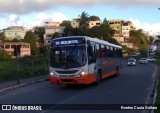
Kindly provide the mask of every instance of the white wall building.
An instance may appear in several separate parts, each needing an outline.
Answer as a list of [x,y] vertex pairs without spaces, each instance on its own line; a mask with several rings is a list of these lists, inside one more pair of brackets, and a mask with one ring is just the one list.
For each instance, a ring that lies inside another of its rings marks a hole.
[[58,22],[45,22],[45,27],[44,25],[45,30],[44,39],[44,45],[50,45],[52,38],[53,34],[56,32],[60,33],[62,36],[63,32],[63,31],[65,27],[63,26],[58,26],[61,24]]

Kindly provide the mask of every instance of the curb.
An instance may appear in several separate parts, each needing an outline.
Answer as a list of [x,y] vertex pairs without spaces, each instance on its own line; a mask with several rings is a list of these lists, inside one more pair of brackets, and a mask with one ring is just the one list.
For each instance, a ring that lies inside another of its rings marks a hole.
[[[152,79],[153,78],[149,93],[147,97],[147,102],[146,100],[145,104],[150,104],[154,105],[155,103],[156,96],[157,94],[156,95],[157,91],[156,93],[157,88],[156,90],[157,86],[156,88],[157,84],[157,80],[158,76],[159,68],[157,65],[151,64],[149,65],[153,65],[151,66],[155,67],[154,71],[152,75]],[[142,113],[155,113],[153,111],[155,110],[143,110]]]
[[25,86],[32,84],[33,84],[45,81],[49,81],[49,78],[44,78],[46,79],[35,80],[37,81],[32,81],[27,83],[23,83],[9,87],[1,89],[0,92],[1,93],[6,91],[11,90]]
[[[156,67],[158,68],[156,80],[154,93],[153,102],[152,104],[155,105],[157,95],[157,91],[158,83],[159,79],[158,79],[160,75],[160,67],[158,66]],[[151,110],[151,113],[154,113],[154,110]]]

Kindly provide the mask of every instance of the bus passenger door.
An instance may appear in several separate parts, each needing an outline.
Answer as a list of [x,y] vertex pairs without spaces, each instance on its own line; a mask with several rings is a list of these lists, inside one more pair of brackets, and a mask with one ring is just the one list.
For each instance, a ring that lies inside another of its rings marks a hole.
[[88,45],[87,49],[88,57],[88,74],[92,74],[94,76],[95,67],[96,59],[95,50],[95,46],[93,45]]

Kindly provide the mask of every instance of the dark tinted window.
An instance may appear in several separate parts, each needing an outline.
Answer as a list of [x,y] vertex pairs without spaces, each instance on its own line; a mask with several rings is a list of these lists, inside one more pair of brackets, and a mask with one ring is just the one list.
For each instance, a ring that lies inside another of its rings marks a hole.
[[106,55],[106,48],[102,43],[101,46],[100,51],[100,55],[103,59]]
[[100,56],[100,49],[99,44],[96,44],[96,57],[99,58]]

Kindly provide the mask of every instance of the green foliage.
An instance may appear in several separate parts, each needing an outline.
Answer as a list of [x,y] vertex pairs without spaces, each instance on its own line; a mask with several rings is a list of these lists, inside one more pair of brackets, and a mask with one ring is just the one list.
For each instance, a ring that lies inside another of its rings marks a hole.
[[79,28],[85,32],[89,29],[89,17],[88,12],[87,14],[84,10],[80,16],[79,14],[80,19],[79,26]]
[[96,26],[92,27],[89,31],[89,36],[94,37],[101,38],[102,34],[100,27],[101,26]]
[[152,36],[149,36],[149,44],[153,43],[154,39],[156,39]]
[[52,39],[61,37],[60,33],[59,32],[55,32],[52,36]]
[[[48,54],[45,58],[44,55],[35,55],[33,56],[27,56],[20,58],[18,58],[18,70],[20,79],[34,77],[34,76],[38,76],[47,75],[49,70],[48,71],[49,67],[49,56]],[[16,80],[17,74],[17,68],[16,59],[12,59],[10,60],[0,61],[0,71],[1,69],[0,73],[1,77],[0,75],[0,82],[3,82],[12,80]]]
[[6,39],[5,34],[4,36],[4,32],[0,32],[0,42],[4,42]]
[[104,18],[103,23],[103,24],[107,24],[108,22],[106,18]]
[[0,48],[0,61],[7,60],[11,59],[13,57],[9,54],[4,50],[1,50]]
[[89,17],[90,22],[91,21],[100,21],[100,18],[97,16],[93,16],[95,15]]
[[59,25],[61,26],[65,26],[66,27],[71,26],[71,21],[67,20],[66,20],[62,21],[63,22]]
[[140,49],[139,50],[139,51],[141,55],[141,57],[147,57],[147,53],[146,49],[142,49],[144,48]]
[[38,52],[38,48],[36,44],[36,39],[34,33],[31,31],[29,31],[25,34],[24,41],[30,43],[31,49],[31,53],[33,54],[37,54]]
[[46,56],[49,55],[50,51],[50,46],[43,46],[39,47],[39,54],[42,54]]
[[63,25],[67,27],[64,29],[64,36],[89,36],[94,38],[95,37],[99,38],[100,39],[105,40],[112,43],[120,45],[119,44],[114,38],[112,38],[115,32],[108,24],[106,19],[106,22],[105,22],[99,26],[95,26],[90,29],[89,28],[89,21],[92,20],[100,20],[98,16],[91,16],[89,17],[88,13],[84,12],[83,11],[81,15],[79,15],[80,19],[79,27],[78,28],[74,28],[71,26],[69,21],[63,21],[62,24]]
[[38,41],[42,43],[44,42],[44,38],[45,30],[43,26],[37,26],[35,27],[34,28],[34,33],[37,39],[37,41]]
[[109,40],[109,38],[113,37],[114,33],[114,29],[113,31],[111,27],[110,29],[110,26],[107,24],[101,24],[100,27],[102,34],[102,35],[101,39],[108,40]]
[[20,42],[20,40],[16,38],[15,38],[11,41],[16,42]]
[[132,43],[136,46],[141,50],[146,50],[147,49],[148,41],[148,37],[141,31],[143,30],[132,30],[131,29],[130,34],[132,41]]

